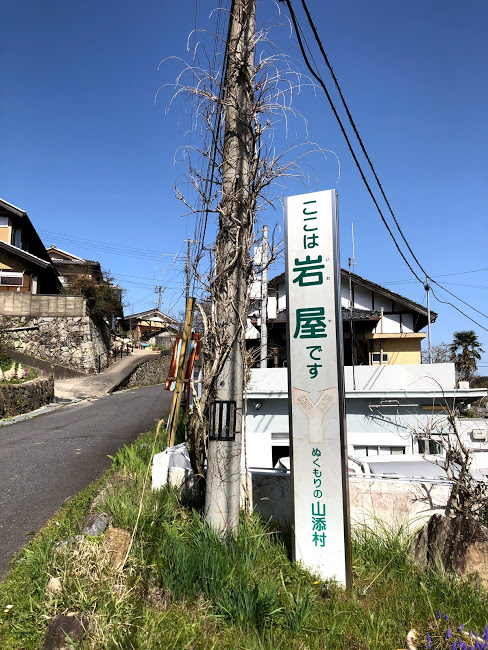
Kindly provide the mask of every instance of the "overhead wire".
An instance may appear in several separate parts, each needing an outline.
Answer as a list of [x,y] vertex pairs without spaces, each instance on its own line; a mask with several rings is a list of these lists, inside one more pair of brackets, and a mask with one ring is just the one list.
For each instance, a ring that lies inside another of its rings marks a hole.
[[[290,0],[285,0],[296,32],[299,46],[306,65],[312,75],[322,88],[325,94],[343,135],[364,184],[373,202],[399,253],[413,275],[422,283],[422,281],[418,275],[414,270],[401,249],[390,227],[387,222],[379,205],[353,148],[342,121],[333,102],[332,98],[324,82],[318,73],[312,67],[305,51],[304,43],[306,41],[291,4]],[[310,49],[307,44],[307,49]]]
[[398,230],[412,257],[425,275],[428,275],[417,258],[409,244],[399,224],[381,183],[376,171],[370,158],[357,128],[344,97],[339,83],[327,56],[322,43],[312,19],[307,5],[305,0],[301,0],[302,5],[307,16],[308,21],[325,62],[329,70],[344,107],[350,123],[353,129],[362,151],[367,161],[384,200]]
[[488,328],[483,326],[451,302],[442,300],[436,295],[432,287],[430,289],[436,300],[441,303],[449,305],[464,316],[484,330],[488,332]]
[[141,249],[130,246],[120,245],[112,245],[105,242],[80,238],[61,234],[50,231],[39,230],[38,232],[49,237],[54,237],[62,242],[78,246],[80,248],[91,250],[95,250],[120,255],[151,260],[165,258],[172,258],[176,261],[183,261],[184,257],[180,256],[180,250],[176,253],[170,253],[147,249]]
[[[318,65],[316,72],[312,67],[305,51],[305,45],[313,59],[310,49],[292,6],[290,0],[285,0],[296,32],[299,46],[306,65],[310,72],[322,88],[337,121],[364,184],[380,216],[382,221],[402,258],[415,278],[425,287],[428,279],[456,299],[487,319],[488,316],[451,292],[429,275],[417,258],[404,234],[392,209],[382,185],[362,140],[344,97],[336,76],[330,63],[310,14],[305,0],[301,0],[302,5],[318,46],[331,75],[359,144],[373,174],[378,187],[399,232],[407,248],[415,262],[424,275],[426,279],[422,280],[414,270],[401,249],[381,210],[354,150],[331,96],[323,80],[318,72]],[[474,323],[486,329],[469,316],[449,302],[447,302]],[[433,293],[434,297],[438,297]]]

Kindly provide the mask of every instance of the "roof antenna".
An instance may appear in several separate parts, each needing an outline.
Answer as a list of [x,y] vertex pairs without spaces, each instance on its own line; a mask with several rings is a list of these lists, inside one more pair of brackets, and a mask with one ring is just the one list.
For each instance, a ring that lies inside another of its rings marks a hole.
[[355,253],[354,232],[354,225],[352,222],[351,226],[352,242],[352,257],[349,257],[348,260],[349,269],[349,273],[351,273],[351,266],[354,267],[355,265]]
[[351,349],[351,362],[352,368],[353,390],[356,390],[355,367],[355,337],[353,319],[353,297],[352,286],[351,267],[354,267],[355,263],[354,238],[354,233],[353,222],[351,231],[352,235],[352,257],[348,257],[349,279],[349,321],[350,327]]

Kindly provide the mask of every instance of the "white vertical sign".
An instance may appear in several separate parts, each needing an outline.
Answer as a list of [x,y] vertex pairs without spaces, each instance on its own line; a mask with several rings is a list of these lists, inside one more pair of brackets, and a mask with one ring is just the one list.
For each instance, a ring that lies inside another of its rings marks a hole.
[[287,311],[290,423],[290,439],[292,450],[292,493],[294,536],[294,558],[325,579],[334,579],[344,586],[350,586],[350,539],[343,375],[342,332],[342,317],[340,301],[340,270],[338,244],[337,196],[335,191],[323,191],[286,198],[285,212]]

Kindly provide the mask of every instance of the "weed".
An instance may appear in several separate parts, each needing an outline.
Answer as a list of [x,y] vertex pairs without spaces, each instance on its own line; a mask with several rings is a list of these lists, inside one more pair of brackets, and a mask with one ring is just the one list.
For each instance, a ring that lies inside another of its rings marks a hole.
[[252,586],[243,585],[239,583],[231,583],[228,589],[222,591],[215,601],[218,612],[225,618],[236,624],[246,625],[252,625],[258,628],[262,628],[269,623],[274,615],[281,611],[281,607],[277,607],[276,603],[277,591],[277,586],[269,583],[264,583]]

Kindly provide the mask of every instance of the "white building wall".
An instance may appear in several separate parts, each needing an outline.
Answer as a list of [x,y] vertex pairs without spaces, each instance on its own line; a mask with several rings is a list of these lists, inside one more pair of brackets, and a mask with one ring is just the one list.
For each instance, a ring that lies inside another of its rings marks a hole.
[[374,331],[377,333],[401,333],[400,324],[400,314],[389,314],[383,316],[383,322],[379,322]]
[[413,315],[409,314],[403,314],[402,317],[402,333],[411,333],[414,331],[413,322]]
[[277,293],[278,311],[282,311],[286,309],[286,288],[285,283],[282,283],[278,285],[277,289]]
[[[429,427],[433,414],[438,421],[440,414],[428,408],[435,401],[439,402],[443,396],[442,390],[453,392],[455,384],[454,364],[434,364],[414,365],[359,366],[355,368],[356,390],[352,390],[352,367],[345,367],[347,435],[350,454],[354,454],[354,447],[362,446],[375,447],[404,447],[407,454],[416,452],[414,435]],[[248,412],[246,421],[247,435],[248,466],[259,467],[271,467],[272,446],[284,444],[289,431],[288,416],[288,403],[287,368],[251,369],[251,379],[247,388],[248,400]],[[488,451],[488,443],[482,442],[473,446]],[[481,391],[471,397],[462,399],[478,399],[481,395]],[[471,435],[469,425],[465,425],[466,436]]]

